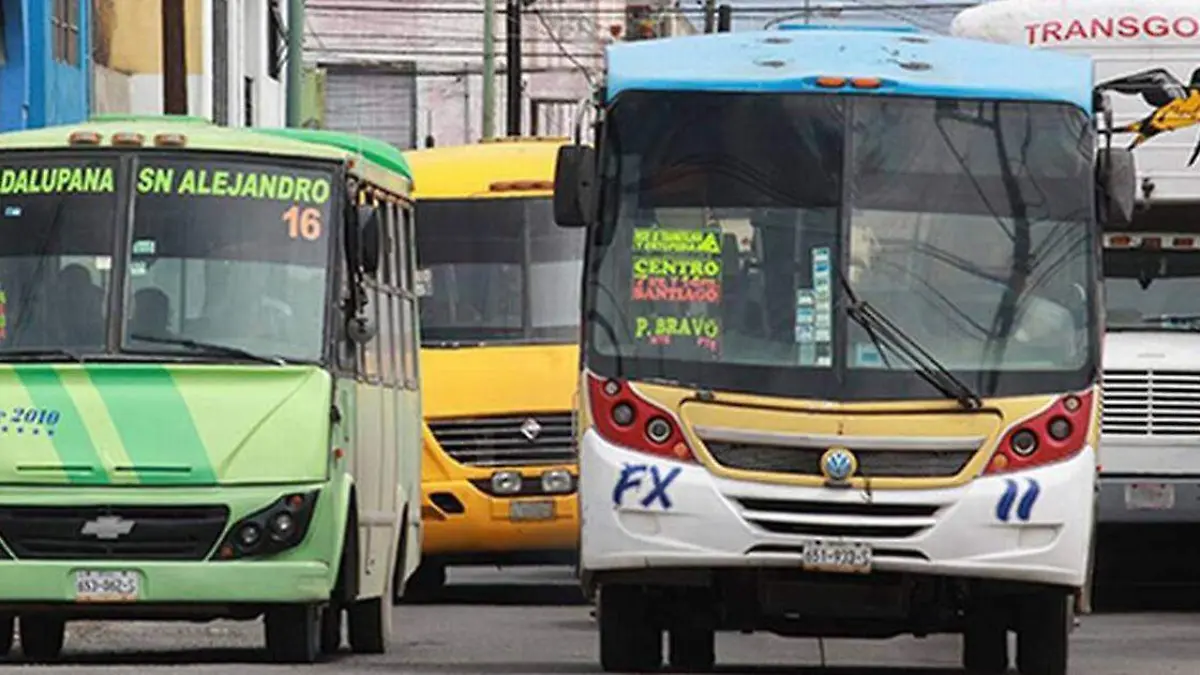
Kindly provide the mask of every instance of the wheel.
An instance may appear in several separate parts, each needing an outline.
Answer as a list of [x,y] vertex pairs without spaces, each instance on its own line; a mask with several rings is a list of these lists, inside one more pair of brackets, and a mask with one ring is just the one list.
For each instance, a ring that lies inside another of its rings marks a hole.
[[342,635],[342,617],[343,613],[340,607],[330,605],[321,612],[321,625],[320,648],[322,654],[329,655],[335,654],[340,650]]
[[385,602],[384,597],[359,600],[347,610],[348,616],[349,640],[352,651],[359,654],[381,654],[385,652],[391,628],[391,610],[390,603]]
[[41,615],[21,616],[18,625],[18,630],[22,652],[26,659],[34,661],[49,661],[56,660],[61,654],[65,637],[65,620],[60,617]]
[[965,670],[972,675],[1001,675],[1007,672],[1009,667],[1009,659],[1007,629],[1003,616],[993,611],[982,610],[968,616],[968,621],[962,639],[962,661]]
[[606,672],[647,672],[660,670],[662,663],[663,634],[650,612],[651,607],[646,590],[637,586],[607,585],[599,589],[598,618],[600,625],[599,635],[601,668]]
[[425,562],[420,565],[410,577],[406,585],[402,596],[404,601],[418,601],[434,599],[443,589],[446,583],[447,575],[445,565],[429,562]]
[[669,631],[668,649],[669,661],[672,668],[687,672],[709,672],[715,667],[715,631],[709,628],[698,626],[678,626]]
[[1067,675],[1068,653],[1069,635],[1072,627],[1068,604],[1071,600],[1068,593],[1058,591],[1045,591],[1032,594],[1022,599],[1017,624],[1017,666],[1021,675]]
[[316,662],[320,651],[321,635],[321,612],[317,605],[310,604],[283,605],[267,611],[265,619],[265,630],[266,646],[272,661],[279,663],[301,663],[308,664]]
[[0,658],[5,658],[10,654],[14,639],[15,619],[12,615],[0,615]]

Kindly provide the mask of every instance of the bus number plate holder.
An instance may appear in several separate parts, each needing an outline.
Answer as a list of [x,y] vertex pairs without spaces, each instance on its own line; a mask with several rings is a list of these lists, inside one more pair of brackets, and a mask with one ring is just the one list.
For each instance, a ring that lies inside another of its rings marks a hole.
[[509,520],[514,521],[534,521],[549,520],[554,518],[554,502],[550,500],[542,500],[538,501],[514,501],[509,504]]
[[1168,510],[1173,508],[1175,503],[1175,496],[1174,485],[1167,483],[1135,483],[1126,485],[1125,492],[1125,504],[1127,510]]
[[96,602],[101,603],[124,602],[134,602],[140,599],[141,577],[137,571],[103,571],[79,570],[75,573],[75,602]]
[[859,542],[849,542],[815,540],[804,543],[802,561],[803,569],[813,571],[866,574],[871,571],[873,562],[872,549],[868,544]]

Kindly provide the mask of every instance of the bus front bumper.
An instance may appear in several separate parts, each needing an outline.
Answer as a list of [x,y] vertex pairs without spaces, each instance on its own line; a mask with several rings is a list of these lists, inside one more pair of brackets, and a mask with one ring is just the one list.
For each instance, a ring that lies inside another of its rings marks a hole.
[[[256,605],[280,603],[324,602],[329,599],[331,571],[326,563],[311,561],[273,562],[269,561],[181,562],[0,561],[0,609],[11,606],[59,604],[76,605],[83,609],[149,604]],[[79,572],[122,572],[136,574],[138,579],[138,597],[118,602],[80,602],[76,595],[76,579]]]
[[872,570],[927,575],[1082,587],[1085,581],[1089,544],[1093,529],[1095,453],[1090,447],[1069,461],[1012,474],[983,477],[953,488],[866,491],[792,486],[716,478],[702,466],[653,457],[610,444],[589,429],[581,446],[582,568],[585,572],[648,570],[654,568],[717,568],[801,567],[805,548],[819,541],[865,543],[872,552]]
[[[422,518],[424,530],[422,556],[455,564],[526,563],[559,562],[576,553],[578,545],[578,504],[576,494],[528,497],[494,497],[483,492],[465,479],[423,482]],[[525,518],[513,512],[513,503],[524,504]]]

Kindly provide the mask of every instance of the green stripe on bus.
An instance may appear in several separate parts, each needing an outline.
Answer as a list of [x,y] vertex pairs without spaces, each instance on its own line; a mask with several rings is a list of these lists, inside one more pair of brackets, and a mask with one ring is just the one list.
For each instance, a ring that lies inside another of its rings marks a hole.
[[[103,399],[124,444],[126,452],[143,485],[175,483],[214,484],[215,474],[209,456],[196,428],[194,420],[170,373],[161,366],[139,365],[135,370],[102,366],[88,369],[89,376]],[[180,474],[173,470],[185,468],[190,470],[185,481],[180,481]]]
[[[90,485],[105,485],[109,483],[109,477],[95,445],[70,395],[52,366],[24,366],[13,369],[36,407],[59,411],[60,417],[54,428],[53,445],[65,470],[64,475],[72,483]],[[90,471],[69,470],[89,467]]]

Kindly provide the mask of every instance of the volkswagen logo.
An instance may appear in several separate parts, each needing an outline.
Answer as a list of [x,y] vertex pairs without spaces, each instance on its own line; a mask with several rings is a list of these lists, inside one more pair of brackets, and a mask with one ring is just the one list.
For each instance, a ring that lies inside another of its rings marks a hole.
[[520,431],[525,438],[531,443],[535,441],[539,435],[543,427],[533,418],[527,418],[520,427]]
[[842,447],[831,447],[823,455],[820,462],[820,469],[824,476],[830,480],[839,482],[847,480],[856,472],[858,467],[857,458],[849,449]]

